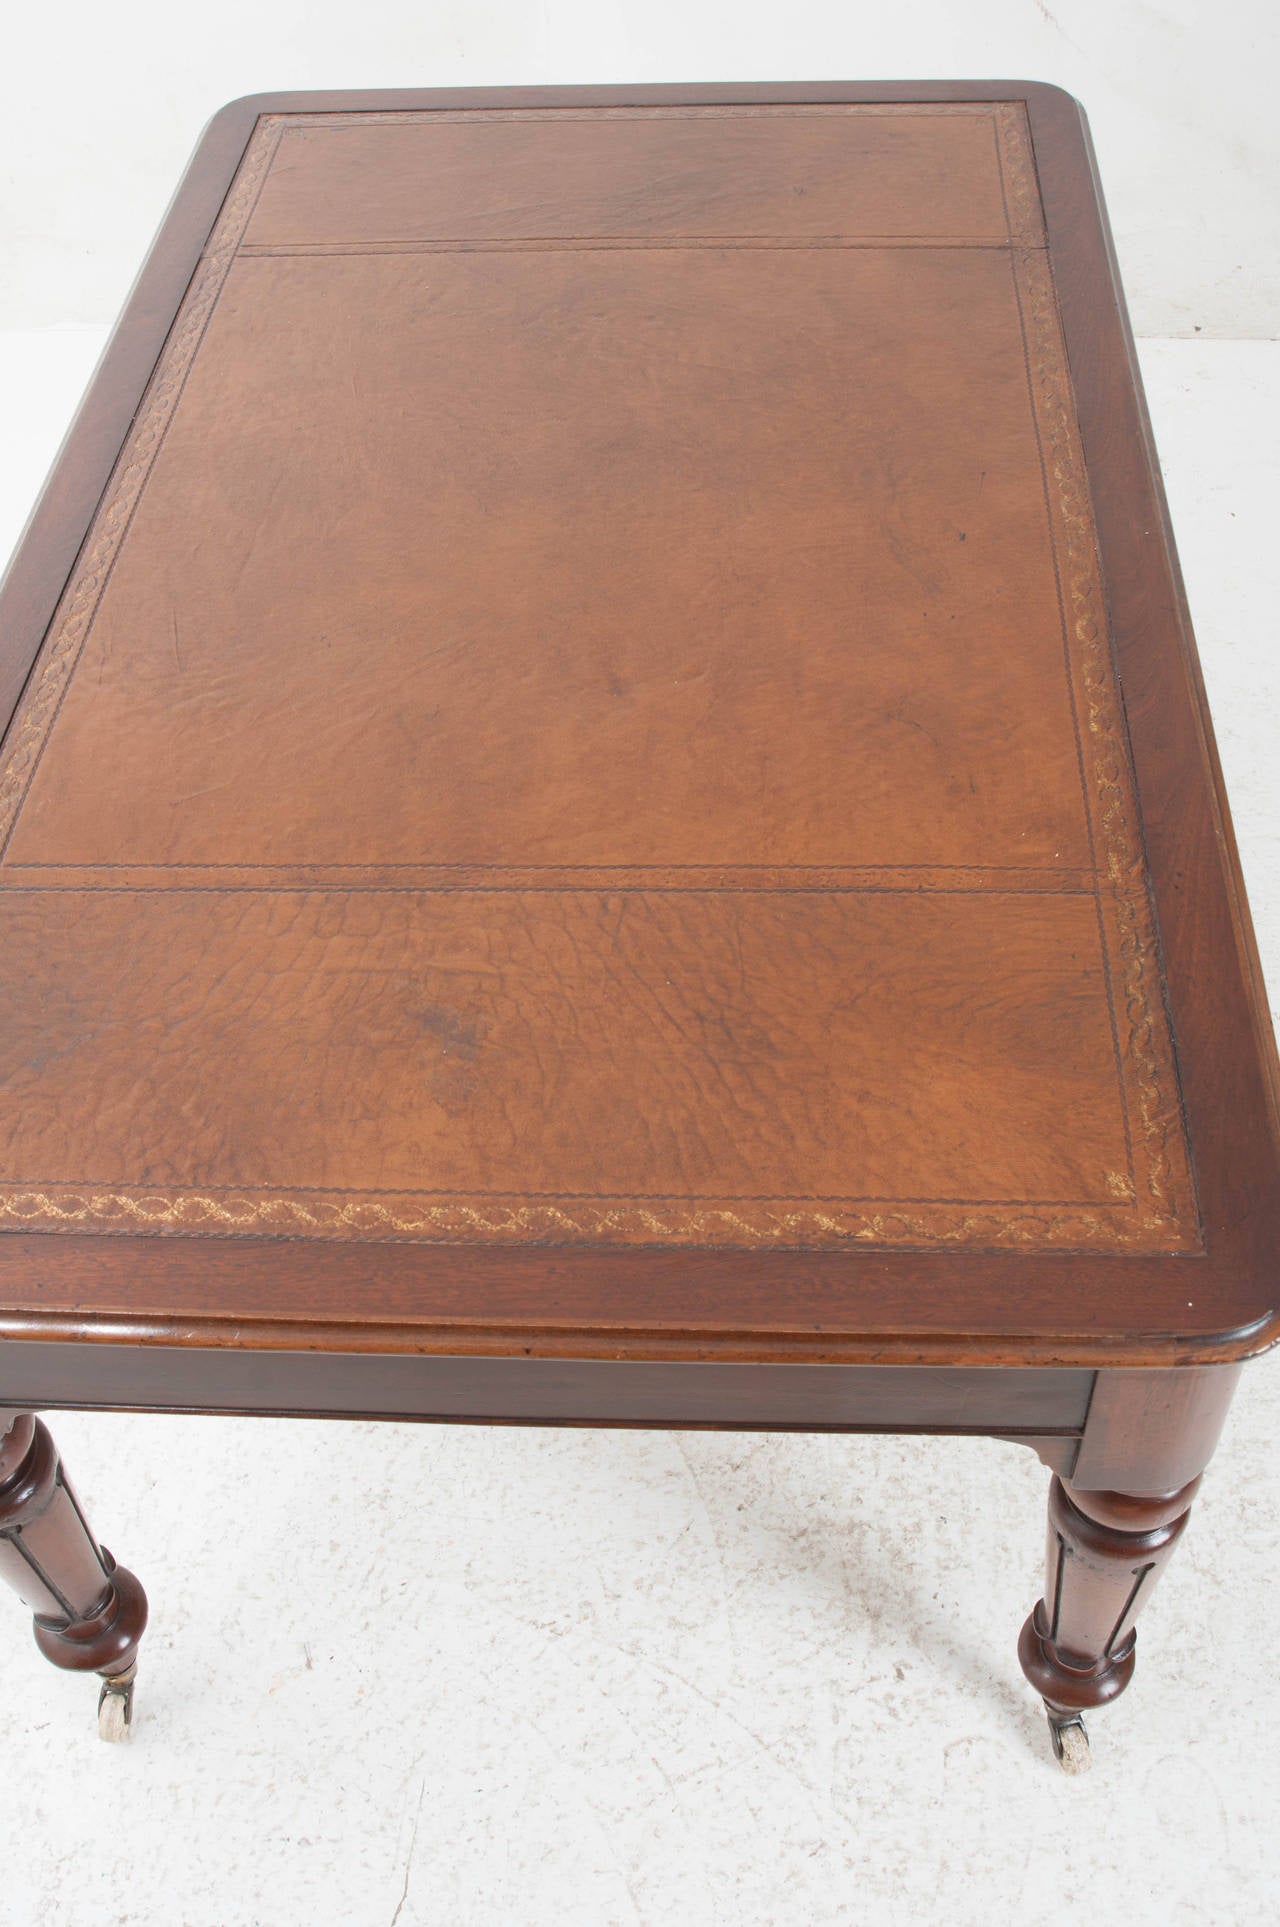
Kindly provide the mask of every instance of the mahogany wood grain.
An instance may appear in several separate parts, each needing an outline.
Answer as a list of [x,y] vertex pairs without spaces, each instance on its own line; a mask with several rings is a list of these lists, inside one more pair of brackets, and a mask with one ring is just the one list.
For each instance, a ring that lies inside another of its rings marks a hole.
[[75,1346],[26,1341],[0,1344],[0,1398],[4,1403],[145,1410],[190,1410],[545,1423],[640,1424],[681,1427],[712,1424],[730,1429],[879,1430],[1081,1434],[1092,1394],[1093,1375],[1084,1370],[861,1366],[555,1358],[309,1353],[251,1348],[208,1350],[109,1345]]

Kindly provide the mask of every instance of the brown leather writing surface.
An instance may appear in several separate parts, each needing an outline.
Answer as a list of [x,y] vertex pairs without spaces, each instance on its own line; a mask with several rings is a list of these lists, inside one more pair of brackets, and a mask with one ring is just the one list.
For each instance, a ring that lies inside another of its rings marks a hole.
[[1088,870],[1092,858],[1073,714],[1055,572],[1008,251],[943,250],[483,252],[237,261],[229,272],[119,550],[7,851],[16,864],[452,864],[622,867],[854,865]]
[[[781,106],[524,109],[290,117],[275,131],[278,147],[243,230],[245,249],[307,250],[390,245],[556,242],[585,246],[628,239],[699,245],[705,240],[811,245],[815,241],[1006,243],[1012,220],[1019,235],[1035,238],[1039,209],[1026,181],[1026,154],[1012,115],[1000,122],[989,105],[934,103]],[[1013,175],[1012,215],[1001,169],[1006,157]],[[1005,157],[995,153],[995,133],[1005,142]]]
[[[340,1243],[806,1253],[1051,1253],[1194,1261],[1206,1252],[1091,491],[1027,111],[1021,99],[926,99],[262,111],[56,608],[0,755],[0,1227],[67,1239],[95,1233]],[[856,1318],[862,1285],[852,1271],[840,1311]]]
[[[137,1217],[212,1228],[257,1224],[307,1232],[680,1237],[740,1243],[778,1234],[1117,1239],[1135,1210],[1110,1039],[1092,1020],[1104,992],[1092,903],[1085,896],[991,895],[978,910],[963,894],[822,892],[399,891],[375,890],[182,892],[15,892],[8,923],[10,967],[44,986],[41,1053],[21,1050],[20,1011],[4,1010],[2,1065],[34,1171],[56,1170],[73,1143],[85,1166],[125,1198],[96,1208],[122,1219],[138,1185]],[[935,1127],[937,1064],[947,1064],[952,1122],[944,1134]],[[95,957],[93,1003],[82,984],[85,945]],[[1003,982],[990,981],[991,946],[1005,957]],[[628,1093],[602,1120],[602,1090]],[[48,1203],[75,1222],[77,1199]],[[154,1188],[178,1193],[167,1213]]]

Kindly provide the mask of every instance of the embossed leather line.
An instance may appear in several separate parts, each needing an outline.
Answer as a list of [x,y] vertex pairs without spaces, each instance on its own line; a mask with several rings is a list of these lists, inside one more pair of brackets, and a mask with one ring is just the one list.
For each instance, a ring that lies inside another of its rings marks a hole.
[[286,116],[290,133],[372,126],[603,120],[685,120],[739,118],[988,118],[997,104],[1017,107],[1021,104],[984,101],[815,102],[642,104],[546,107],[415,108],[297,113]]
[[471,253],[708,250],[802,251],[817,250],[874,250],[906,248],[1006,251],[1013,245],[1028,245],[1006,239],[948,236],[918,236],[887,234],[871,236],[820,236],[796,238],[781,236],[721,236],[641,237],[610,236],[558,237],[495,237],[482,240],[429,239],[417,241],[386,240],[357,243],[336,242],[244,244],[237,253],[240,260]]
[[[665,1205],[694,1204],[719,1208],[744,1203],[778,1207],[800,1204],[846,1209],[851,1206],[874,1206],[876,1210],[942,1206],[972,1209],[1001,1207],[1028,1208],[1033,1202],[1025,1198],[962,1197],[901,1197],[889,1200],[869,1195],[754,1193],[718,1193],[715,1197],[691,1192],[599,1192],[487,1190],[469,1187],[466,1193],[428,1186],[410,1194],[394,1187],[347,1187],[340,1193],[344,1201],[412,1196],[416,1200],[553,1204]],[[1035,1199],[1034,1208],[1041,1210],[1116,1210],[1132,1207],[1134,1190],[1122,1173],[1109,1174],[1112,1198]],[[0,1185],[0,1196],[58,1192],[63,1180],[30,1177]],[[270,1185],[203,1186],[202,1193],[238,1197],[275,1195],[281,1188]],[[85,1186],[102,1192],[151,1193],[151,1186],[141,1186],[126,1179],[98,1178],[81,1181]],[[288,1196],[324,1198],[327,1187],[293,1184]]]

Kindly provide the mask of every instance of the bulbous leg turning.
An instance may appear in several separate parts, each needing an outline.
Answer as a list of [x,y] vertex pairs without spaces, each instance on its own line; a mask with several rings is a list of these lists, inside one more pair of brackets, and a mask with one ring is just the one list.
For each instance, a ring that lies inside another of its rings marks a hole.
[[1184,1529],[1199,1479],[1165,1495],[1138,1497],[1115,1492],[1079,1491],[1055,1476],[1050,1493],[1045,1594],[1022,1629],[1018,1650],[1023,1672],[1045,1701],[1055,1753],[1067,1772],[1082,1772],[1090,1759],[1082,1714],[1117,1697],[1130,1682],[1135,1665],[1136,1621]]
[[137,1649],[147,1622],[147,1602],[141,1585],[93,1536],[45,1425],[28,1413],[14,1417],[0,1440],[0,1576],[33,1612],[35,1641],[47,1659],[65,1669],[98,1673],[104,1681],[99,1696],[99,1730],[106,1739],[123,1739],[130,1729]]

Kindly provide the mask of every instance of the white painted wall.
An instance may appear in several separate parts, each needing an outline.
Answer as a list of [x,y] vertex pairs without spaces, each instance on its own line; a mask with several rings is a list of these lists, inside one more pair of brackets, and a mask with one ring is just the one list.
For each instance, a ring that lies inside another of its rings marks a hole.
[[64,0],[43,6],[0,0],[0,328],[96,323],[112,318],[200,127],[224,100],[252,91],[307,87],[1010,75],[1054,81],[1082,98],[1092,118],[1137,332],[1271,337],[1280,332],[1280,132],[1274,97],[1280,70],[1280,16],[1271,0],[834,0],[366,0],[218,0],[216,7],[173,0]]

